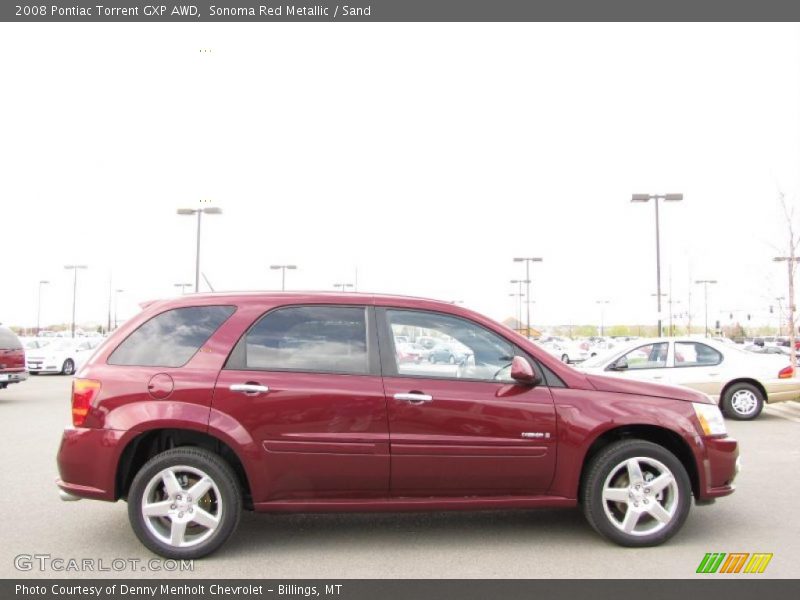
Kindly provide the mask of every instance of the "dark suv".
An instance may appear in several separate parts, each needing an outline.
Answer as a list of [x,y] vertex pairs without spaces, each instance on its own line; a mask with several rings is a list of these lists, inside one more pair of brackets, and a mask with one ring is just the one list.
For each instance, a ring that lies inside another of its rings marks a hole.
[[[118,330],[79,371],[73,384],[72,411],[74,426],[65,430],[58,456],[62,499],[127,500],[130,522],[139,539],[154,552],[173,558],[200,557],[218,548],[236,528],[242,508],[261,512],[492,509],[580,506],[592,527],[613,541],[631,547],[663,543],[681,528],[694,497],[699,503],[732,493],[738,462],[737,441],[728,437],[719,409],[706,395],[687,389],[579,373],[500,324],[452,304],[413,298],[356,294],[241,293],[197,295],[153,303]],[[423,336],[469,349],[466,361],[452,363],[398,361],[395,340],[413,343]]]
[[19,339],[13,331],[6,327],[0,326],[0,389],[5,389],[10,383],[18,383],[27,379],[27,373],[25,367],[25,351]]

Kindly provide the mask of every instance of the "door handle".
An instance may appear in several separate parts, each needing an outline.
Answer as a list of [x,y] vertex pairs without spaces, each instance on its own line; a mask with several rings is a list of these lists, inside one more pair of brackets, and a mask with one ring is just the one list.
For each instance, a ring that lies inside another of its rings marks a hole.
[[420,393],[413,392],[409,393],[400,393],[394,394],[394,400],[404,401],[416,404],[431,402],[434,398],[430,395]]
[[261,393],[265,393],[269,392],[268,386],[261,385],[256,383],[246,383],[242,384],[231,384],[229,387],[230,390],[234,392],[241,392],[246,394],[255,395]]

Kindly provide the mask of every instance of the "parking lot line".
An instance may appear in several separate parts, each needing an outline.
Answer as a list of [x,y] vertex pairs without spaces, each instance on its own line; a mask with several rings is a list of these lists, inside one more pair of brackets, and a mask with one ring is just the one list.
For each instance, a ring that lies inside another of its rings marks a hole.
[[767,413],[793,422],[800,423],[800,403],[796,401],[787,402],[773,405],[767,405],[764,409]]

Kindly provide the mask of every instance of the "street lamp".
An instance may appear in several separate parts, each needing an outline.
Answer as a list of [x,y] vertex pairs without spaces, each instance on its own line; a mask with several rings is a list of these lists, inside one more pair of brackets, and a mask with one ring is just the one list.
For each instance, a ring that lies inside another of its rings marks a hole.
[[217,207],[207,207],[203,208],[197,208],[193,209],[189,208],[181,208],[177,209],[177,214],[187,216],[197,215],[196,258],[195,292],[199,292],[200,263],[201,218],[203,214],[221,214],[222,210]]
[[715,280],[698,280],[694,283],[704,285],[704,291],[705,313],[705,337],[708,337],[708,284],[715,284],[718,282]]
[[41,306],[42,286],[51,283],[47,280],[39,280],[38,298],[37,317],[36,336],[38,336],[40,332],[40,322]]
[[645,203],[652,199],[654,201],[655,209],[656,241],[656,258],[657,266],[656,270],[657,278],[657,309],[658,313],[657,334],[660,338],[662,334],[661,303],[661,284],[660,261],[660,236],[659,213],[659,200],[674,202],[683,200],[683,194],[676,193],[656,195],[648,194],[633,194],[630,202],[637,203]]
[[596,304],[600,305],[601,315],[601,319],[600,336],[604,338],[604,314],[606,305],[610,304],[610,301],[606,300],[596,300]]
[[530,297],[531,299],[530,290],[530,285],[531,281],[530,272],[530,264],[533,262],[542,262],[544,258],[538,257],[516,257],[512,260],[515,262],[525,262],[526,268],[526,296],[528,300],[526,308],[526,326],[528,337],[530,336]]
[[800,257],[793,256],[780,256],[773,259],[774,262],[786,262],[788,274],[788,296],[787,300],[788,304],[788,324],[790,340],[790,347],[792,350],[790,354],[790,363],[793,368],[797,366],[796,354],[794,350],[796,333],[794,316],[795,310],[794,273],[794,269],[795,263],[800,262]]
[[353,288],[355,284],[349,283],[335,283],[334,282],[333,287],[339,289],[343,292],[344,292],[346,288]]
[[117,312],[118,300],[118,294],[124,292],[124,290],[122,289],[116,289],[114,295],[114,329],[116,330],[118,326]]
[[190,288],[193,284],[189,283],[175,283],[174,286],[181,289],[181,295],[185,295],[185,290],[186,288]]
[[85,265],[65,265],[64,268],[68,270],[73,270],[73,275],[74,279],[73,284],[73,296],[72,309],[71,332],[71,337],[74,338],[75,336],[75,326],[76,304],[77,276],[78,269],[85,269],[89,268]]
[[276,270],[280,269],[282,271],[281,284],[282,282],[281,289],[283,291],[285,291],[285,278],[286,270],[296,270],[298,266],[294,265],[271,265],[270,268],[272,270]]
[[519,326],[520,332],[522,328],[522,311],[523,297],[527,297],[522,293],[522,284],[530,284],[530,279],[522,280],[513,279],[509,282],[513,284],[518,284],[519,288],[518,290],[519,302],[518,316]]

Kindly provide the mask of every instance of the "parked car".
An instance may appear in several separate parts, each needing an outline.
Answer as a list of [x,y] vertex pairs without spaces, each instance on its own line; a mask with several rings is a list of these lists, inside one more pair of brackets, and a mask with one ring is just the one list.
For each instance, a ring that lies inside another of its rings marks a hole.
[[[576,371],[497,322],[453,304],[407,297],[274,292],[268,293],[199,294],[155,302],[117,330],[78,372],[72,388],[72,426],[65,429],[57,456],[62,499],[127,500],[131,527],[146,547],[166,557],[188,559],[212,553],[234,532],[243,508],[260,512],[484,509],[580,506],[595,531],[625,546],[650,546],[664,542],[682,527],[694,497],[700,503],[731,494],[738,469],[738,442],[728,437],[720,411],[707,395],[685,388],[628,381]],[[466,364],[440,370],[397,361],[393,329],[410,328],[464,345],[472,355]],[[82,528],[74,512],[66,526]]]
[[18,383],[27,379],[27,374],[25,368],[25,351],[23,346],[19,339],[13,331],[6,327],[0,326],[0,389],[5,389],[9,384]]
[[28,371],[32,374],[37,375],[41,373],[58,373],[66,375],[73,375],[88,358],[101,341],[95,338],[82,338],[78,339],[66,338],[53,338],[53,340],[45,345],[29,352],[26,363]]
[[592,354],[588,344],[570,340],[565,340],[561,341],[553,341],[542,344],[542,347],[553,355],[559,358],[563,363],[570,364],[580,363],[588,359],[597,354]]
[[451,344],[440,344],[433,347],[428,354],[428,359],[430,363],[464,364],[469,357],[469,353],[463,349],[458,348]]
[[634,342],[608,355],[586,363],[579,368],[587,372],[610,375],[630,379],[685,386],[710,395],[730,418],[741,420],[755,419],[761,412],[764,404],[800,399],[800,379],[789,364],[789,357],[780,352],[777,347],[755,346],[762,352],[778,351],[777,355],[761,355],[746,351],[734,345],[721,343],[708,339],[659,338]]
[[420,346],[407,342],[395,343],[397,361],[402,362],[411,362],[420,363],[426,353],[426,351]]

